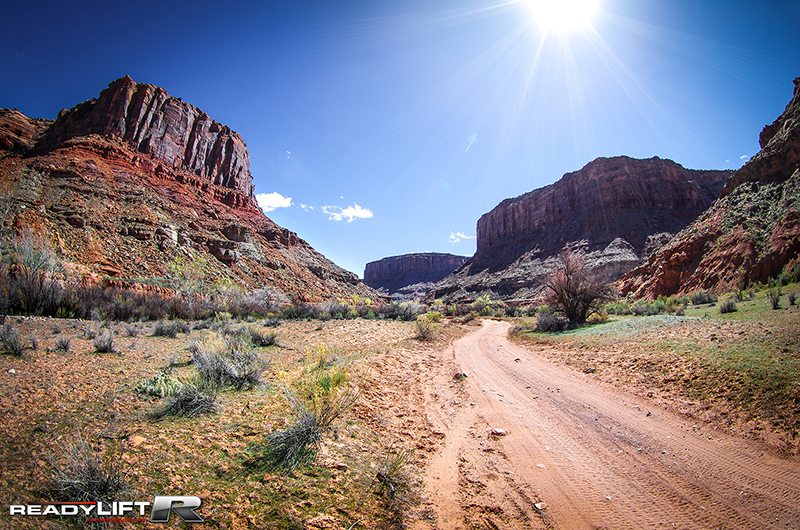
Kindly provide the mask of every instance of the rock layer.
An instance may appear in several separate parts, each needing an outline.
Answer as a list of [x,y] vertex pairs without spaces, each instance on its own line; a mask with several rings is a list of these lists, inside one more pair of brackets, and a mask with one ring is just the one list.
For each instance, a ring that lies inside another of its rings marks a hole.
[[242,137],[228,127],[213,120],[198,108],[170,95],[162,88],[148,84],[138,84],[127,76],[113,82],[96,98],[77,105],[70,110],[62,110],[58,117],[43,139],[49,148],[73,138],[93,134],[118,137],[128,142],[141,153],[149,154],[163,162],[167,167],[187,170],[207,180],[212,184],[239,191],[254,200],[249,154]]
[[588,265],[609,280],[614,280],[640,263],[642,259],[702,213],[717,197],[730,172],[690,170],[672,161],[656,157],[644,160],[621,156],[595,159],[579,171],[567,174],[553,184],[512,199],[506,199],[479,220],[477,226],[477,252],[470,261],[435,286],[428,297],[443,297],[448,300],[467,300],[485,294],[501,298],[534,298],[540,290],[541,282],[552,270],[553,258],[565,248],[579,249],[587,253]]
[[0,109],[0,189],[3,193],[2,235],[32,230],[46,234],[61,255],[85,276],[119,287],[143,285],[138,280],[167,277],[178,263],[207,282],[240,286],[280,301],[314,302],[330,298],[381,297],[378,293],[319,253],[296,234],[273,223],[254,202],[247,149],[240,137],[193,107],[167,95],[162,89],[123,78],[112,83],[98,98],[62,112],[56,121],[31,119],[14,110]]
[[[467,261],[468,257],[442,253],[415,253],[384,258],[380,260],[365,264],[364,283],[371,287],[393,295],[407,287],[422,284],[428,284],[439,281]],[[417,292],[414,288],[411,292]]]
[[722,293],[733,291],[738,285],[759,281],[766,282],[769,278],[778,276],[784,269],[800,266],[800,125],[800,78],[796,78],[793,97],[780,117],[762,130],[760,137],[762,150],[729,178],[720,198],[701,216],[643,264],[620,279],[618,286],[621,293],[637,298],[689,293],[701,289]]

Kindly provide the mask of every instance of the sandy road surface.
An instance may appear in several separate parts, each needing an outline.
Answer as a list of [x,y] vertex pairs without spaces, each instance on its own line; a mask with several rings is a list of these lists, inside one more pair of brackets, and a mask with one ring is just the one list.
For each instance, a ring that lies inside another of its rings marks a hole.
[[[435,505],[437,526],[444,529],[475,528],[640,529],[800,529],[800,461],[783,459],[746,440],[736,439],[698,425],[598,381],[587,375],[547,361],[505,339],[510,324],[486,320],[478,330],[453,344],[454,361],[468,376],[459,386],[433,380],[428,409],[433,424],[444,433],[444,447],[431,459],[426,480],[430,500]],[[491,434],[491,429],[504,429],[506,433]]]

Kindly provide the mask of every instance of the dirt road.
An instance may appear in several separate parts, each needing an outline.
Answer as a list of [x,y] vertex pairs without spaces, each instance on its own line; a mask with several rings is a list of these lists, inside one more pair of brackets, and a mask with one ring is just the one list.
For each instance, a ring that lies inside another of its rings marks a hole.
[[428,411],[435,427],[444,433],[443,449],[431,459],[426,480],[429,498],[435,507],[438,529],[474,528],[641,529],[800,529],[800,461],[780,458],[752,442],[731,437],[699,425],[595,380],[592,376],[558,366],[506,340],[509,323],[485,320],[480,328],[453,345],[454,362],[468,377],[458,384],[440,378],[431,382]]

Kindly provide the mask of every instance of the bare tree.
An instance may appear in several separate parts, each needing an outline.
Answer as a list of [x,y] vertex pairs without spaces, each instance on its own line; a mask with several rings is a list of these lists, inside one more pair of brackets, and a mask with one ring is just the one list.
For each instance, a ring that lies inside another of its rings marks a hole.
[[603,304],[611,298],[611,287],[597,276],[586,270],[586,262],[584,254],[564,251],[559,256],[556,270],[543,282],[546,292],[545,301],[555,313],[560,313],[571,323],[582,325],[589,316],[600,311]]

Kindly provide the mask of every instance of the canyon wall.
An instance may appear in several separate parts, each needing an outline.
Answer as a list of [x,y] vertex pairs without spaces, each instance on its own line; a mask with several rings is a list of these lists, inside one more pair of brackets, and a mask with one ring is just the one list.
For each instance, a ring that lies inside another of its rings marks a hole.
[[[440,280],[465,263],[468,257],[442,253],[415,253],[385,258],[366,264],[364,275],[364,283],[373,288],[392,295],[399,293],[402,295],[411,293],[424,292],[424,287],[429,287],[432,283]],[[406,288],[410,286],[418,286],[410,290]]]

